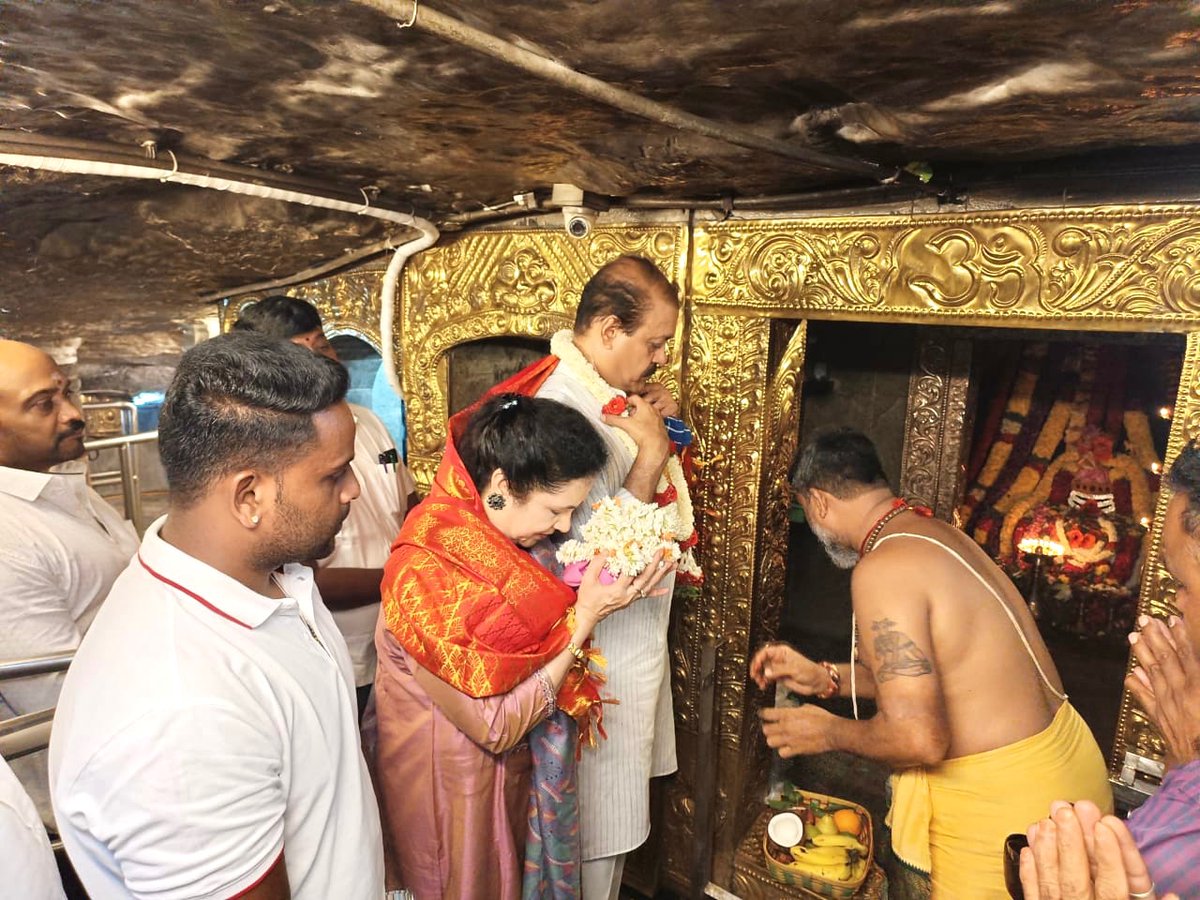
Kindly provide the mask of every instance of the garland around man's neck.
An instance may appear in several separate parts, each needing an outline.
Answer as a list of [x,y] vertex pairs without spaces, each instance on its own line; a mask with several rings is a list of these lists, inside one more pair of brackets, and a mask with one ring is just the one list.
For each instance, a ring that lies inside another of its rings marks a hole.
[[[694,509],[682,467],[676,454],[672,453],[668,458],[657,487],[656,502],[661,506],[674,506],[676,517],[686,538],[679,541],[681,552],[678,570],[689,582],[696,583],[703,577],[691,548],[696,544]],[[615,388],[606,382],[575,344],[572,330],[561,330],[553,335],[551,342],[551,353],[576,376],[602,408],[615,397],[625,397],[625,392]],[[634,439],[623,430],[614,428],[619,439],[632,456],[636,458],[638,450]]]

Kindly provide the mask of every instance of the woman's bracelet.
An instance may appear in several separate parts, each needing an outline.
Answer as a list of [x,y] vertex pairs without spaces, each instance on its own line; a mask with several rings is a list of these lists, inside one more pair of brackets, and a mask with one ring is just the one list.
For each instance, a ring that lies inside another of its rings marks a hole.
[[835,664],[828,661],[822,661],[817,664],[825,669],[830,678],[830,687],[824,691],[815,695],[817,699],[823,700],[832,698],[838,694],[840,689],[841,679],[840,671]]
[[584,650],[577,646],[573,642],[569,642],[566,647],[566,648],[576,659],[579,663],[584,663],[586,659],[586,654]]

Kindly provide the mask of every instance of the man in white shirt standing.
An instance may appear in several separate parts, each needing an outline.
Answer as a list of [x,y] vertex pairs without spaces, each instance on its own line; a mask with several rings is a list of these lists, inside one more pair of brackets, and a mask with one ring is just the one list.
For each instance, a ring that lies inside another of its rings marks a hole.
[[[380,589],[384,567],[405,514],[416,503],[415,484],[382,420],[368,408],[349,403],[356,424],[355,457],[351,465],[362,492],[337,538],[333,553],[313,563],[319,589],[347,643],[353,660],[360,718],[370,694],[377,663],[374,635],[381,606]],[[276,294],[244,307],[232,328],[290,341],[335,361],[340,361],[324,332],[320,314],[312,304],[298,298]]]
[[[83,464],[73,465],[84,453],[84,422],[67,377],[50,356],[29,344],[0,339],[0,661],[75,650],[114,581],[138,548],[136,531],[88,485]],[[0,681],[0,720],[54,707],[64,676],[53,674]],[[52,823],[44,752],[14,760],[13,767],[47,824]]]
[[79,650],[62,689],[50,747],[52,793],[62,839],[78,875],[93,900],[134,896],[162,899],[235,896],[260,900],[378,900],[383,894],[382,844],[378,810],[358,739],[352,665],[343,640],[302,560],[327,556],[359,490],[349,462],[354,452],[354,420],[344,400],[348,379],[344,368],[294,345],[251,334],[229,334],[202,343],[185,354],[167,393],[160,420],[160,451],[169,487],[168,514],[148,528],[137,556],[117,581]]
[[[648,259],[623,256],[599,269],[583,290],[573,332],[555,334],[550,350],[561,360],[536,395],[570,404],[593,422],[609,447],[609,464],[596,479],[587,500],[577,508],[568,537],[578,539],[595,503],[606,497],[631,494],[642,502],[655,502],[671,450],[662,417],[678,415],[679,406],[664,386],[646,381],[667,361],[666,344],[674,337],[679,308],[676,290]],[[665,580],[665,587],[606,619],[594,630],[594,642],[607,659],[605,694],[619,701],[604,712],[608,739],[581,754],[578,773],[582,848],[582,887],[585,900],[617,899],[626,855],[646,841],[650,829],[649,780],[677,770],[667,637],[674,575]],[[616,396],[628,397],[629,418],[604,417],[602,409]],[[671,488],[685,493],[683,484]]]

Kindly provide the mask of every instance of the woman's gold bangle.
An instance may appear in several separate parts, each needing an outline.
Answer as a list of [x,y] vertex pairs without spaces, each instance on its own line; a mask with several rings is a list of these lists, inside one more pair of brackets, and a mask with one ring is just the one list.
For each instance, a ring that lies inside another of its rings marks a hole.
[[580,662],[584,662],[586,655],[585,651],[572,642],[568,642],[566,649]]

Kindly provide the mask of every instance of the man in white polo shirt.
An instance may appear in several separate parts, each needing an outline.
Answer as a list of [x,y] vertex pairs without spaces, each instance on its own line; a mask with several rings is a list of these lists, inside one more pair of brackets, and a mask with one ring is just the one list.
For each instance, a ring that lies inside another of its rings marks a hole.
[[[136,552],[138,541],[133,527],[87,485],[85,467],[74,462],[84,455],[84,422],[67,376],[49,355],[29,344],[0,339],[0,661],[75,650],[114,581]],[[0,720],[36,712],[55,706],[63,675],[51,674],[0,681]],[[52,821],[44,752],[14,760],[12,768],[24,785],[47,825]]]
[[[354,471],[362,492],[338,536],[332,554],[313,562],[319,589],[347,643],[354,666],[360,717],[368,700],[377,664],[374,635],[381,607],[380,588],[384,567],[406,512],[416,503],[415,484],[383,422],[368,408],[349,403],[356,425]],[[242,309],[233,328],[293,342],[335,361],[340,359],[326,336],[318,310],[306,300],[277,294],[258,301]]]
[[349,464],[354,452],[354,421],[344,399],[348,379],[344,368],[301,348],[252,334],[229,334],[202,343],[185,354],[168,391],[160,419],[160,450],[170,489],[168,513],[148,529],[137,557],[119,578],[81,646],[62,690],[49,753],[54,807],[68,854],[92,900],[123,897],[378,900],[384,893],[379,813],[359,745],[351,664],[345,645],[302,560],[327,555],[359,489]]

